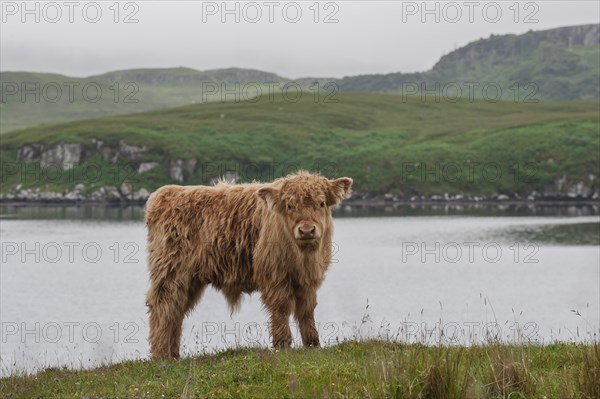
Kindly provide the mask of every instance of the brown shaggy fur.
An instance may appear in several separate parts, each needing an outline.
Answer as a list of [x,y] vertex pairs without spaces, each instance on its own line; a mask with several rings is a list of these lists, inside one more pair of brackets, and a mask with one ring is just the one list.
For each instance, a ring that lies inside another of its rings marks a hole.
[[239,307],[242,293],[260,292],[263,304],[270,314],[272,340],[274,348],[286,348],[292,344],[289,317],[293,313],[298,322],[304,346],[319,346],[319,340],[314,319],[314,310],[317,304],[316,294],[330,262],[333,226],[330,209],[350,193],[352,180],[348,178],[329,180],[316,174],[300,171],[271,183],[231,184],[222,182],[214,187],[168,185],[159,189],[150,196],[146,209],[146,222],[148,229],[148,251],[150,286],[147,296],[149,315],[151,353],[153,357],[178,357],[183,318],[195,306],[208,284],[222,291],[233,311]]

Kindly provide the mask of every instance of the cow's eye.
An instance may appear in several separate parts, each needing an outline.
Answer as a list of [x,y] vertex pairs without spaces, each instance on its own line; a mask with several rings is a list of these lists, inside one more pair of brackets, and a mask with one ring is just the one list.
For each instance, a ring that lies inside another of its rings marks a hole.
[[320,205],[321,208],[324,208],[325,206],[325,202],[321,202]]
[[293,206],[290,204],[287,205],[287,210],[290,212],[294,211],[293,210]]

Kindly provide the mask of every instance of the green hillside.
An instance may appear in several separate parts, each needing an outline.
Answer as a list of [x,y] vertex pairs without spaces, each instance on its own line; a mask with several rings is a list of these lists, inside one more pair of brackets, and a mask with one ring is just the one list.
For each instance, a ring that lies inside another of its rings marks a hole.
[[496,82],[505,92],[506,98],[513,96],[511,85],[518,83],[523,86],[531,84],[530,94],[536,92],[537,98],[556,99],[573,99],[598,98],[600,87],[600,27],[596,25],[585,25],[540,31],[531,31],[522,35],[495,35],[469,44],[443,57],[424,78],[428,82]]
[[1,96],[0,107],[0,133],[42,124],[49,124],[109,115],[125,114],[209,101],[236,100],[232,94],[221,96],[221,85],[228,90],[236,89],[236,84],[251,83],[247,90],[238,94],[238,101],[250,99],[256,95],[255,83],[267,93],[264,82],[283,82],[288,80],[274,74],[246,69],[235,68],[201,72],[187,68],[173,68],[169,69],[145,69],[111,72],[101,75],[82,78],[61,75],[24,72],[1,72],[0,77]]
[[[354,178],[356,192],[393,193],[405,196],[451,193],[477,195],[547,193],[567,193],[574,190],[585,196],[598,191],[600,130],[598,101],[543,102],[532,104],[506,102],[492,103],[483,101],[448,103],[430,103],[384,94],[341,94],[338,103],[315,102],[312,96],[306,95],[296,104],[280,98],[262,98],[256,103],[208,103],[139,114],[108,117],[28,129],[3,135],[0,151],[3,162],[18,162],[20,172],[37,164],[76,159],[80,164],[58,179],[43,173],[31,176],[3,168],[3,193],[12,192],[16,186],[66,190],[79,183],[86,183],[86,190],[95,190],[102,186],[118,186],[125,180],[150,190],[167,183],[208,184],[212,178],[227,171],[237,172],[242,180],[269,180],[299,168],[318,170],[329,176],[347,175]],[[85,165],[90,163],[104,169],[103,177],[93,181],[84,176]],[[133,172],[114,178],[115,165],[127,165]],[[141,163],[154,165],[151,170],[138,173]],[[73,155],[65,156],[69,144]]]
[[[380,92],[409,95],[418,98],[422,85],[425,90],[435,90],[442,101],[450,102],[455,98],[497,98],[521,102],[546,100],[591,99],[600,97],[600,29],[598,25],[583,25],[528,33],[521,35],[501,35],[475,41],[444,56],[431,70],[418,73],[369,74],[338,79],[320,77],[291,80],[271,73],[248,69],[231,68],[208,71],[199,71],[187,68],[124,70],[83,78],[25,72],[4,72],[0,73],[1,111],[0,133],[41,124],[48,124],[108,115],[126,114],[210,101],[241,101],[253,98],[259,90],[264,94],[271,92],[281,94],[285,84],[293,84],[290,89],[294,95],[297,85],[320,92],[323,97],[339,92]],[[39,92],[39,101],[31,94],[22,94],[25,89]],[[57,99],[58,88],[63,94]]]
[[[470,95],[476,98],[495,97],[511,100],[530,100],[553,99],[557,100],[598,98],[600,94],[600,25],[582,25],[539,31],[531,31],[521,35],[493,35],[488,38],[475,41],[442,57],[431,70],[420,73],[396,73],[380,75],[367,75],[345,78],[338,81],[341,91],[372,91],[411,94],[414,90],[413,86],[430,91],[436,89],[441,97],[451,98],[458,94],[464,98]],[[486,92],[486,85],[490,86]]]

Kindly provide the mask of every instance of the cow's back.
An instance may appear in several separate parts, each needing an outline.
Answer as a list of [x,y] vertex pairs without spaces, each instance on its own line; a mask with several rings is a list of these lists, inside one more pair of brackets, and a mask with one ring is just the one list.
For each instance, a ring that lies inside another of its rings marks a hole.
[[163,267],[168,263],[171,273],[193,275],[204,283],[209,283],[226,291],[239,291],[248,292],[254,289],[252,278],[252,253],[259,234],[263,214],[265,207],[255,194],[260,185],[254,184],[238,185],[220,184],[214,187],[198,186],[181,186],[171,185],[160,188],[150,196],[146,208],[146,222],[148,229],[149,268],[152,274],[154,267]]

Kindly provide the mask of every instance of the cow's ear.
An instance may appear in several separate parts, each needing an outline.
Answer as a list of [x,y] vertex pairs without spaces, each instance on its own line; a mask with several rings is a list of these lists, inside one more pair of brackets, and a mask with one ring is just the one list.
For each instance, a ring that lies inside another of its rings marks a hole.
[[273,209],[278,200],[279,194],[279,190],[275,188],[266,186],[261,188],[257,191],[257,195],[263,200],[266,202],[269,209]]
[[337,204],[347,197],[350,193],[353,180],[350,178],[344,177],[333,180],[329,180],[329,192],[327,195],[327,205],[332,206]]

